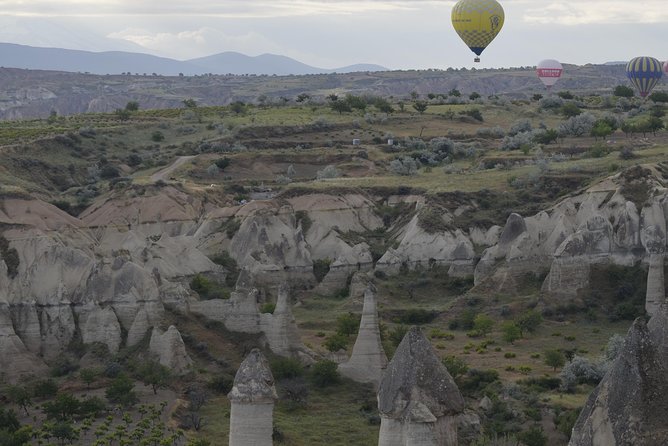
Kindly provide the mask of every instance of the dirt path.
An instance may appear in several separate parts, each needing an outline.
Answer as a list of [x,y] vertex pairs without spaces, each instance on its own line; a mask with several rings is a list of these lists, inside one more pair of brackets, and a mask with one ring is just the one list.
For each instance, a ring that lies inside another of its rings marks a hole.
[[165,168],[160,170],[152,175],[150,178],[152,182],[156,182],[162,180],[164,182],[167,176],[187,162],[196,157],[193,155],[189,156],[181,156],[176,159],[171,165]]

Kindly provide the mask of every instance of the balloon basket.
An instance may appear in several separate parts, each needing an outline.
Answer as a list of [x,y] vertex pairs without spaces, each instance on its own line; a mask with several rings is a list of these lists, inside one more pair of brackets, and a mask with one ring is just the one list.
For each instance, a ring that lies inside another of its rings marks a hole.
[[477,63],[481,62],[480,61],[480,59],[481,58],[478,57],[474,58],[474,62]]

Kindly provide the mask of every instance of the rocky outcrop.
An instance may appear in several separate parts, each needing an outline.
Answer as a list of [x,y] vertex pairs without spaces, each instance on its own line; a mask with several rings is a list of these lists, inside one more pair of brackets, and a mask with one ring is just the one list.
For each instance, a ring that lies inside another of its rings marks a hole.
[[174,375],[183,375],[189,372],[192,364],[192,361],[187,352],[181,334],[175,326],[170,326],[166,332],[163,332],[157,328],[153,329],[149,347],[150,352],[158,357],[159,363],[168,368]]
[[628,333],[621,352],[602,381],[589,398],[575,425],[569,446],[624,446],[639,445],[656,446],[668,444],[668,426],[665,421],[665,414],[668,410],[668,309],[662,304],[647,325],[642,319],[636,320]]
[[0,304],[0,375],[4,381],[14,382],[24,377],[46,373],[47,368],[44,362],[27,349],[21,339],[14,331],[11,320],[9,316],[9,307],[5,304]]
[[271,446],[273,429],[273,410],[274,404],[277,399],[277,395],[272,374],[266,359],[258,349],[254,349],[243,361],[235,377],[233,387],[228,396],[231,403],[229,446]]
[[267,340],[269,347],[273,353],[280,356],[298,358],[302,363],[309,364],[313,362],[314,353],[305,347],[302,342],[299,333],[296,322],[291,310],[290,295],[290,287],[285,283],[279,287],[277,301],[273,314],[262,314],[260,324]]
[[105,344],[111,354],[117,354],[121,343],[121,328],[117,317],[111,307],[101,308],[94,305],[83,310],[80,316],[81,321],[80,323],[82,340],[85,344],[100,343]]
[[[570,298],[577,296],[578,290],[588,286],[591,266],[597,264],[633,265],[641,261],[651,264],[648,295],[649,309],[664,297],[660,291],[659,255],[664,255],[666,246],[666,204],[668,195],[661,175],[656,169],[637,166],[604,180],[578,195],[567,198],[548,210],[526,218],[516,214],[509,217],[497,244],[485,250],[475,270],[475,285],[482,288],[511,291],[516,287],[518,277],[529,272],[534,273],[549,271],[542,288],[547,294]],[[647,195],[642,198],[640,191]]]
[[379,446],[457,446],[457,429],[458,417],[464,412],[464,401],[454,381],[429,342],[419,328],[413,327],[406,335],[398,347],[382,378],[378,394],[378,404],[381,420]]
[[380,336],[379,322],[376,304],[376,290],[370,283],[364,294],[364,303],[359,331],[353,349],[351,358],[347,362],[340,364],[338,368],[341,374],[359,382],[367,383],[373,383],[377,388],[383,372],[387,365],[388,361],[383,348]]
[[418,267],[429,268],[436,265],[443,265],[450,266],[450,275],[464,276],[473,274],[475,253],[473,245],[469,238],[459,229],[453,231],[429,233],[420,226],[417,214],[404,229],[399,245],[396,249],[390,248],[378,261],[376,265],[377,270],[392,274],[398,273],[402,266],[411,269]]

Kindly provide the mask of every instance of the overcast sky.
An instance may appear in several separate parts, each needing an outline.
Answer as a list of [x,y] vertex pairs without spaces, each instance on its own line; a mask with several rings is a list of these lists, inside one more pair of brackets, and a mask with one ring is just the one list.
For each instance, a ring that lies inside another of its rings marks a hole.
[[[317,67],[332,68],[358,63],[376,63],[392,69],[437,68],[472,66],[473,55],[460,40],[450,24],[450,11],[456,1],[418,0],[196,0],[0,0],[0,41],[25,44],[97,51],[112,50],[140,51],[180,59],[187,59],[228,51],[238,51],[252,56],[266,53],[283,54]],[[477,67],[501,67],[534,65],[541,59],[554,58],[566,63],[584,64],[626,60],[639,55],[650,55],[663,60],[668,59],[668,49],[662,50],[668,19],[666,0],[631,1],[611,0],[500,0],[506,12],[506,23],[501,33],[482,55],[483,63]]]

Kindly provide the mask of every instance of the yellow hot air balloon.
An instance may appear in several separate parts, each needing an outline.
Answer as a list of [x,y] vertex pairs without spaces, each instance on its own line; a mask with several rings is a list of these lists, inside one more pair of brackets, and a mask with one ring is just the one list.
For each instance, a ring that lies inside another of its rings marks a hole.
[[[505,17],[503,7],[495,0],[461,0],[453,7],[451,17],[453,26],[455,30],[468,47],[478,56],[479,56],[498,34],[503,26]],[[477,57],[473,60],[478,63],[481,59]]]

